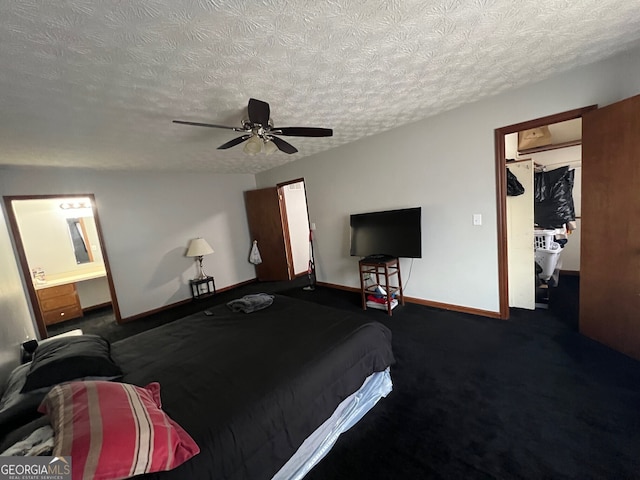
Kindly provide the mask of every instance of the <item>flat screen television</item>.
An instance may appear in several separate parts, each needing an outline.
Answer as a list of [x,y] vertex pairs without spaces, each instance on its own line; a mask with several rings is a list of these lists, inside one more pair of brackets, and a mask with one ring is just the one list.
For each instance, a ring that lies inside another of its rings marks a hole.
[[355,256],[375,258],[392,257],[421,258],[421,207],[356,214],[350,216],[351,237],[350,246],[350,255]]

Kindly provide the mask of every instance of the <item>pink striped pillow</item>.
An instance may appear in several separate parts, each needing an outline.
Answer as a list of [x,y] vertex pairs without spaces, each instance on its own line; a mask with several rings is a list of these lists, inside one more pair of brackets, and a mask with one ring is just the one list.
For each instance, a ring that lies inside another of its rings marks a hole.
[[160,385],[156,381],[143,388],[127,384],[103,381],[76,381],[55,386],[46,396],[39,407],[40,412],[49,415],[55,434],[54,456],[71,456],[73,479],[112,480],[126,478],[139,474],[173,469],[200,452],[199,448],[192,438],[180,426],[161,410]]

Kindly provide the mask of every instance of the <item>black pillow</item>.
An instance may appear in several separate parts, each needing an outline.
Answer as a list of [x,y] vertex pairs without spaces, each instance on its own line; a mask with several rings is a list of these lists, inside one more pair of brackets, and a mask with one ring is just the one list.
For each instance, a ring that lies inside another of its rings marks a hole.
[[[20,393],[29,371],[30,363],[20,365],[13,370],[10,375],[4,392],[0,401],[0,439],[6,434],[16,428],[42,415],[36,410],[50,388],[37,389],[26,393]],[[5,449],[0,448],[0,452],[4,451]]]
[[45,343],[38,345],[25,383],[21,391],[23,393],[36,389],[50,386],[80,378],[92,376],[114,377],[122,375],[121,369],[112,360],[110,354],[110,343],[105,339],[96,335],[79,335],[50,340]]

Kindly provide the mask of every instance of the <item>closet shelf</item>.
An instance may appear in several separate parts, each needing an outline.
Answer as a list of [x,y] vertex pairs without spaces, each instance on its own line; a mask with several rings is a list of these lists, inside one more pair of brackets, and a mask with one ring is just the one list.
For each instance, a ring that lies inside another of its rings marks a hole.
[[535,153],[552,150],[570,147],[573,146],[581,145],[582,141],[580,139],[572,141],[555,144],[552,144],[543,146],[526,149],[518,150],[518,154],[526,154]]

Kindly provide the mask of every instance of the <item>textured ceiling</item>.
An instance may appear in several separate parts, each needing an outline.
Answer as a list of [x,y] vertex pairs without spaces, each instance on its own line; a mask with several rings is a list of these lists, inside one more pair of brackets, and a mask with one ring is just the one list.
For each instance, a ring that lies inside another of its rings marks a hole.
[[[590,63],[640,44],[640,3],[636,0],[452,0],[326,1],[170,0],[110,1],[88,0],[0,0],[0,165],[72,166],[105,169],[177,170],[254,173],[459,106],[464,103],[542,79],[575,66]],[[269,102],[275,126],[306,126],[334,128],[333,138],[285,138],[298,148],[300,153],[247,156],[240,147],[216,151],[216,147],[238,135],[230,130],[201,128],[172,124],[171,119],[240,126],[250,96]]]

